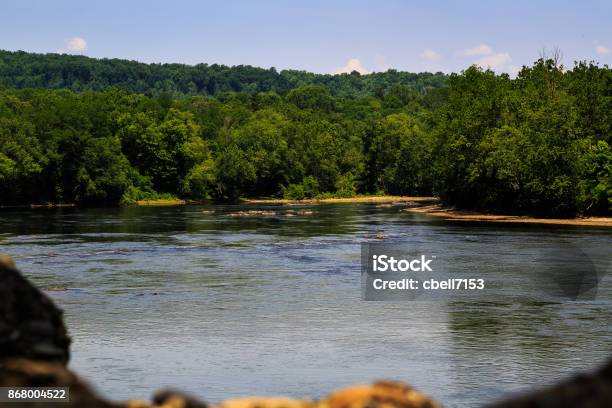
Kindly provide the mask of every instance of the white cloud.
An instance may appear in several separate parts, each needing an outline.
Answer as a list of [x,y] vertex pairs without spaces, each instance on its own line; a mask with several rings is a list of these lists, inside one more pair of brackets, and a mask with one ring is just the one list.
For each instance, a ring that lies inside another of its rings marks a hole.
[[380,72],[384,72],[390,69],[391,67],[387,62],[385,56],[381,55],[376,55],[375,58],[375,66],[376,70]]
[[603,45],[599,44],[597,44],[595,49],[597,54],[600,55],[604,55],[609,54],[611,50],[607,47]]
[[475,47],[466,49],[460,52],[460,55],[465,56],[478,56],[491,55],[493,52],[493,50],[489,45],[485,44],[481,44]]
[[440,59],[442,57],[436,51],[429,49],[425,49],[420,55],[421,58],[430,61],[436,61]]
[[502,68],[508,64],[512,61],[512,59],[509,53],[495,53],[490,55],[484,56],[475,61],[475,64],[485,69],[490,69],[494,70]]
[[518,74],[522,68],[519,66],[512,64],[510,66],[509,64],[507,71],[510,76],[515,78]]
[[82,38],[77,36],[70,39],[66,41],[65,46],[61,51],[67,53],[81,53],[87,50],[87,44],[86,40]]
[[505,72],[507,72],[512,75],[516,75],[520,69],[518,66],[510,64],[512,61],[510,54],[506,52],[495,52],[493,48],[486,44],[483,43],[474,47],[465,49],[456,53],[457,55],[465,57],[479,57],[472,63],[484,69],[490,69]]
[[347,64],[343,67],[336,69],[335,74],[348,73],[355,71],[359,72],[361,74],[367,74],[368,72],[362,65],[359,59],[355,58],[352,58],[348,60]]

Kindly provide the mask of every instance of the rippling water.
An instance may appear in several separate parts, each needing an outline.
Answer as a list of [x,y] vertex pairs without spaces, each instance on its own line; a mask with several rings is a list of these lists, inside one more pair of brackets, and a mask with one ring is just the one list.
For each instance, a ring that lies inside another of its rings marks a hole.
[[[598,228],[464,223],[450,223],[420,215],[399,212],[399,208],[360,204],[332,204],[308,207],[266,207],[277,214],[251,218],[231,217],[231,212],[265,207],[224,206],[157,207],[117,209],[14,211],[0,213],[0,251],[12,255],[24,273],[40,287],[68,287],[66,291],[49,293],[64,310],[73,341],[71,366],[106,396],[116,399],[146,397],[162,385],[178,387],[213,402],[235,395],[273,394],[320,397],[336,387],[383,378],[404,380],[449,406],[477,406],[518,391],[553,382],[576,371],[592,369],[612,354],[612,283],[609,275],[612,231]],[[484,299],[425,302],[368,302],[360,300],[360,243],[373,240],[373,235],[385,235],[385,242],[399,242],[439,253],[458,271],[505,277],[502,284]],[[595,297],[586,300],[540,300],[531,293],[547,271],[533,265],[539,254],[566,245],[579,246],[595,266],[600,284]],[[314,213],[298,213],[304,208]]]

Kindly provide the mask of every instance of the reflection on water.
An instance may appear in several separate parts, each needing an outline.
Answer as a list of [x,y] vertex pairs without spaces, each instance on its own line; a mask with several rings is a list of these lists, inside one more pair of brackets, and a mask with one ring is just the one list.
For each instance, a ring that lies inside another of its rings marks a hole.
[[[449,406],[475,406],[539,384],[550,383],[577,370],[590,369],[612,354],[612,284],[609,273],[612,233],[605,229],[551,226],[449,223],[415,214],[401,213],[398,207],[341,204],[305,207],[267,207],[276,213],[258,217],[233,217],[229,214],[246,209],[240,206],[209,206],[0,212],[0,250],[13,256],[27,275],[40,287],[68,287],[67,291],[49,293],[65,310],[68,325],[74,340],[72,366],[111,398],[147,397],[160,386],[176,386],[214,402],[230,396],[253,394],[283,394],[318,397],[336,387],[381,378],[400,379],[418,387]],[[365,302],[360,299],[360,243],[382,234],[387,242],[401,242],[438,254],[454,272],[502,277],[502,283],[483,299],[427,302]],[[596,296],[575,301],[540,299],[537,290],[552,271],[533,266],[565,244],[580,249],[596,267],[599,281]],[[306,207],[314,214],[299,213]]]

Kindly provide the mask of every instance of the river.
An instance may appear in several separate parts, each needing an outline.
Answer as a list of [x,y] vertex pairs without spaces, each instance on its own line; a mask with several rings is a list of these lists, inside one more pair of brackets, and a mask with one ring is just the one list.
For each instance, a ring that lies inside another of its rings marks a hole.
[[[366,204],[327,204],[315,206],[200,206],[99,209],[16,210],[0,212],[0,252],[13,256],[19,268],[40,288],[64,287],[68,290],[47,292],[63,309],[73,341],[71,367],[109,399],[148,398],[155,389],[166,386],[176,387],[212,402],[232,396],[274,394],[317,398],[340,386],[386,378],[405,381],[450,407],[476,406],[540,385],[546,385],[580,370],[590,370],[612,355],[612,284],[610,276],[611,229],[580,227],[445,222],[425,215],[400,212],[401,207]],[[360,247],[361,242],[397,242],[436,252],[456,271],[503,279],[503,283],[482,298],[427,301],[382,302],[361,300]],[[536,254],[568,246],[582,248],[576,256],[588,258],[597,272],[598,287],[592,296],[582,299],[551,299],[534,291],[549,271],[533,261]],[[237,212],[258,209],[275,212],[253,217],[231,216]]]

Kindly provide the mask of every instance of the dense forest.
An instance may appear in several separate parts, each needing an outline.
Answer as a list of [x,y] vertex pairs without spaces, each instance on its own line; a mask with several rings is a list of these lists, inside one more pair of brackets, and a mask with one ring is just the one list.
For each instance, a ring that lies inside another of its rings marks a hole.
[[374,74],[319,75],[302,72],[210,65],[146,64],[117,60],[99,60],[76,56],[0,52],[0,205],[67,202],[85,205],[127,205],[140,199],[173,196],[195,199],[231,200],[249,196],[281,196],[292,198],[370,194],[438,195],[449,206],[501,212],[564,216],[611,213],[612,204],[612,69],[583,61],[568,71],[553,59],[540,59],[529,67],[524,67],[515,79],[473,66],[458,74],[414,74],[392,71]]
[[266,69],[243,65],[231,67],[220,65],[199,64],[194,66],[179,64],[149,64],[117,59],[95,59],[77,55],[43,54],[4,51],[0,50],[0,85],[18,88],[36,88],[104,91],[110,87],[117,87],[130,92],[156,96],[161,94],[180,95],[215,95],[225,92],[241,92],[249,94],[264,92],[275,92],[283,95],[290,90],[303,85],[320,85],[328,88],[333,95],[338,97],[375,95],[381,97],[392,87],[400,85],[414,92],[421,92],[444,85],[446,78],[444,74],[398,72],[394,70],[366,75],[324,75],[292,70],[277,72],[275,68]]

